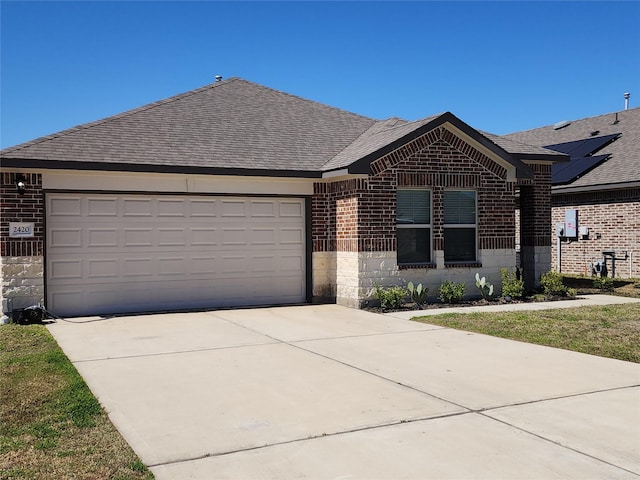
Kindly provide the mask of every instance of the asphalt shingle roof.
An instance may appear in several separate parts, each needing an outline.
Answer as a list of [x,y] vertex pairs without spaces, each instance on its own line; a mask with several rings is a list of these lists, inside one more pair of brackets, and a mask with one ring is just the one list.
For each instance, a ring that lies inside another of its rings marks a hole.
[[180,165],[192,167],[242,169],[273,169],[276,165],[280,170],[319,171],[323,164],[347,146],[364,131],[375,124],[375,120],[294,96],[239,79],[233,78],[95,122],[87,124],[3,150],[1,157],[60,161],[155,165]]
[[11,166],[28,166],[42,168],[136,169],[154,171],[171,171],[182,170],[224,173],[261,172],[271,175],[287,172],[297,175],[318,176],[323,172],[345,168],[363,159],[370,160],[377,155],[444,121],[453,121],[482,143],[493,144],[490,148],[511,161],[521,173],[528,170],[519,159],[534,157],[549,160],[565,158],[555,152],[485,133],[479,133],[448,112],[412,122],[396,118],[379,121],[298,97],[237,78],[232,78],[119,114],[2,150],[0,157]]
[[330,170],[347,166],[355,161],[375,152],[395,141],[409,134],[425,124],[439,117],[439,114],[416,122],[408,122],[402,119],[394,118],[377,122],[364,132],[343,150],[324,165],[322,169]]
[[539,146],[554,145],[597,136],[616,134],[622,134],[616,140],[595,153],[595,155],[610,155],[609,159],[570,183],[565,187],[589,189],[591,187],[614,187],[618,184],[640,181],[640,108],[636,108],[572,121],[569,125],[555,130],[553,125],[506,135],[502,138]]
[[486,132],[480,131],[484,136],[503,149],[508,152],[532,159],[538,157],[544,158],[545,157],[555,158],[556,161],[564,161],[564,154],[538,146],[528,144]]

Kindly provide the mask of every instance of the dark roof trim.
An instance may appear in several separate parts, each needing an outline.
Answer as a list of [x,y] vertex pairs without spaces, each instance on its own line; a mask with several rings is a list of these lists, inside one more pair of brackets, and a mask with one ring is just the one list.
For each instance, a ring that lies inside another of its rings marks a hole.
[[632,181],[630,182],[623,182],[594,185],[572,186],[570,184],[564,185],[552,185],[551,190],[552,194],[577,193],[592,193],[596,191],[615,190],[640,187],[640,181]]
[[544,155],[540,154],[526,153],[513,153],[512,155],[518,159],[524,162],[529,161],[545,161],[557,163],[562,162],[569,162],[569,155],[558,155],[557,152],[554,154]]
[[323,173],[315,171],[287,170],[250,169],[234,168],[196,167],[169,165],[136,164],[114,163],[95,163],[67,161],[33,160],[2,158],[2,164],[4,168],[36,169],[64,170],[107,171],[157,173],[192,174],[213,175],[249,176],[276,177],[321,178]]
[[[534,172],[520,161],[522,154],[511,154],[487,138],[479,132],[458,118],[450,112],[445,113],[404,136],[386,145],[382,148],[365,156],[351,164],[348,168],[348,173],[359,174],[366,174],[370,173],[370,164],[374,161],[388,154],[432,130],[446,123],[450,123],[478,143],[496,155],[513,165],[516,169],[516,174],[517,178],[534,178]],[[558,154],[554,152],[550,157],[557,159]],[[540,161],[540,155],[535,156]]]

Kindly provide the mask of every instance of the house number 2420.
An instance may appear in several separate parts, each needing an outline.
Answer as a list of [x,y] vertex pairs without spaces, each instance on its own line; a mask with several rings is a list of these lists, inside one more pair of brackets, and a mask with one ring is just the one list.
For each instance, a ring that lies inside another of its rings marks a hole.
[[10,222],[9,229],[9,237],[34,237],[34,223]]

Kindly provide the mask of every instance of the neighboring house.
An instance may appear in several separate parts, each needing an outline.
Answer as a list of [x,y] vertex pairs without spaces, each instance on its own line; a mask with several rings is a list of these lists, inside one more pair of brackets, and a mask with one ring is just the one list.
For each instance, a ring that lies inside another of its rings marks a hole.
[[330,301],[359,308],[371,295],[374,285],[405,285],[409,280],[426,284],[434,295],[443,279],[466,283],[469,295],[475,293],[474,276],[477,271],[499,286],[501,267],[515,268],[516,211],[518,195],[523,205],[521,220],[521,250],[525,281],[532,287],[551,262],[551,164],[568,159],[566,155],[479,132],[449,112],[410,123],[396,118],[378,121],[283,93],[234,77],[130,111],[2,150],[1,221],[2,299],[42,299],[53,314],[68,316],[248,305],[283,304]]
[[532,130],[510,134],[506,138],[559,151],[571,155],[570,163],[554,165],[552,169],[552,226],[565,223],[565,216],[575,211],[577,219],[576,231],[564,231],[559,243],[555,237],[553,244],[552,267],[565,273],[590,275],[601,274],[605,264],[607,276],[613,276],[615,266],[615,277],[640,277],[640,107],[598,116],[565,122]]

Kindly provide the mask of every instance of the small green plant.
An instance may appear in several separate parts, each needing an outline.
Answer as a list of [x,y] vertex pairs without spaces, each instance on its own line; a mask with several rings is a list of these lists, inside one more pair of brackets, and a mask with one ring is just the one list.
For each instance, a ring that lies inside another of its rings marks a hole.
[[480,278],[479,273],[476,273],[475,277],[476,283],[476,287],[479,289],[484,300],[488,300],[492,297],[494,288],[493,284],[490,284],[487,282],[485,277]]
[[380,306],[384,309],[394,309],[399,308],[403,305],[408,294],[407,290],[404,288],[399,286],[395,286],[387,288],[383,288],[376,284],[375,285],[375,296],[380,302]]
[[439,294],[438,298],[444,303],[453,303],[451,304],[459,303],[462,299],[465,293],[465,283],[455,283],[451,281],[446,280],[442,282],[439,288]]
[[501,268],[502,286],[502,293],[503,297],[507,298],[516,299],[521,299],[524,295],[524,280],[516,273],[511,271],[506,268]]
[[610,292],[614,290],[614,282],[613,278],[609,277],[596,277],[593,281],[594,288],[597,288],[603,291]]
[[407,287],[410,296],[413,302],[420,306],[426,303],[428,291],[428,287],[424,287],[421,283],[416,286],[411,282],[409,282]]
[[549,271],[541,276],[540,283],[543,289],[544,295],[550,296],[575,297],[577,293],[575,289],[566,287],[563,282],[563,278],[561,274],[553,271]]

